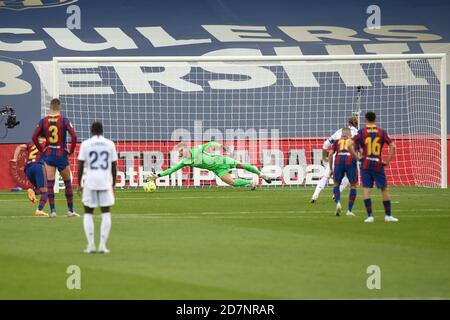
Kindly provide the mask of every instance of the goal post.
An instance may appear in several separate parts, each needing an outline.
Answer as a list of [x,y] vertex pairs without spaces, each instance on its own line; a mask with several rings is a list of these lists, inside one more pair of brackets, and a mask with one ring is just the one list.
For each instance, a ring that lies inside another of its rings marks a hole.
[[[42,97],[60,97],[63,107],[63,112],[72,122],[81,140],[88,139],[91,122],[102,121],[105,127],[105,136],[115,141],[120,155],[119,168],[120,185],[130,187],[140,186],[146,174],[151,171],[159,172],[179,161],[175,146],[181,141],[197,146],[213,139],[232,148],[231,156],[241,162],[247,162],[262,169],[264,173],[280,178],[272,185],[295,186],[314,185],[323,173],[321,153],[323,141],[338,129],[346,125],[347,118],[359,114],[360,125],[364,125],[364,112],[376,111],[378,125],[386,130],[397,143],[397,153],[391,165],[386,169],[390,185],[406,186],[447,187],[447,134],[446,67],[445,54],[383,54],[377,55],[272,56],[135,57],[54,57],[52,65],[53,84],[42,86]],[[185,169],[159,181],[161,186],[220,186],[224,183],[212,174],[198,169]],[[232,176],[251,179],[253,174],[233,169]],[[42,113],[48,109],[48,99],[42,99]],[[76,169],[76,158],[72,157],[72,171]]]

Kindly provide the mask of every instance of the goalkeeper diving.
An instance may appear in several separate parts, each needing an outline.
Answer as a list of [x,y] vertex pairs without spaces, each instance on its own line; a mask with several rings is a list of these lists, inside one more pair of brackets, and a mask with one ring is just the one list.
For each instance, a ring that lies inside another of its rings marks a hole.
[[214,141],[212,141],[202,145],[195,146],[191,148],[185,143],[180,143],[177,147],[181,161],[175,166],[167,169],[157,174],[152,173],[147,177],[147,181],[154,181],[159,178],[169,175],[183,168],[188,166],[207,170],[212,172],[228,185],[236,187],[246,186],[250,186],[252,190],[256,189],[257,182],[253,180],[234,178],[230,173],[232,169],[236,168],[245,170],[255,174],[260,177],[268,183],[271,183],[272,179],[267,176],[262,174],[256,167],[249,164],[241,163],[230,157],[216,154],[208,153],[207,150],[213,148],[220,148],[226,152],[229,149]]

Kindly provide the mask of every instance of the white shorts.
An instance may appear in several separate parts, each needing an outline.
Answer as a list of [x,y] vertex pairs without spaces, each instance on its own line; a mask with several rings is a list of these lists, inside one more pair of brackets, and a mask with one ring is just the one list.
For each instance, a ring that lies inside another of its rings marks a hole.
[[109,207],[114,205],[115,201],[114,194],[112,189],[106,190],[94,190],[86,189],[87,188],[83,189],[82,201],[85,206],[90,208],[103,207]]

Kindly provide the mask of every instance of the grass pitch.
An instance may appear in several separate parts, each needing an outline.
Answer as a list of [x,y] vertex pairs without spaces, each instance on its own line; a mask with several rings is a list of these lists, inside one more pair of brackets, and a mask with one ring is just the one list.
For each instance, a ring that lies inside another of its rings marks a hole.
[[[312,188],[295,189],[260,189],[254,192],[243,189],[171,190],[159,189],[153,193],[138,191],[117,191],[117,204],[113,209],[113,223],[108,247],[112,250],[109,255],[83,254],[85,240],[81,218],[65,218],[66,207],[63,193],[57,196],[58,219],[34,218],[34,207],[27,201],[25,193],[0,192],[0,299],[309,299],[450,298],[450,190],[412,188],[391,188],[393,215],[400,219],[400,223],[384,223],[382,205],[378,191],[373,198],[375,224],[364,224],[365,213],[360,190],[354,210],[356,217],[335,217],[330,188],[323,191],[317,204],[309,204]],[[369,290],[366,285],[367,267],[375,264],[381,268],[381,290]],[[68,290],[65,284],[69,275],[65,272],[71,264],[81,268],[81,290]],[[96,243],[99,237],[100,217],[96,211]],[[79,198],[76,196],[76,211],[83,213]],[[347,203],[348,190],[342,195],[344,210]]]

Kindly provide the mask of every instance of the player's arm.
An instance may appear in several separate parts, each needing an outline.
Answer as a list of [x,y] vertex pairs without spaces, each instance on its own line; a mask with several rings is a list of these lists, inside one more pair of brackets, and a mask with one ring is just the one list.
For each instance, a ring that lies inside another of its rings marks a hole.
[[328,162],[329,158],[328,157],[329,155],[328,150],[333,146],[334,142],[340,139],[341,132],[339,131],[341,130],[338,130],[332,134],[329,138],[324,141],[322,148],[322,161],[324,162]]
[[111,164],[112,181],[112,183],[113,189],[115,187],[117,175],[117,161],[113,161]]
[[[358,142],[360,138],[359,139],[359,134],[354,137],[354,138],[349,140],[349,146],[348,144],[349,151],[353,158],[354,158],[359,161],[360,159],[361,161],[361,156],[359,152],[355,150],[359,150],[359,144]],[[356,144],[356,148],[355,146]]]
[[328,150],[332,144],[331,136],[330,138],[326,139],[323,144],[322,149],[322,160],[323,162],[327,162],[329,160],[328,158],[328,154],[329,156]]
[[394,156],[396,151],[396,147],[395,143],[391,140],[387,133],[385,131],[384,136],[384,140],[389,146],[387,158],[383,163],[386,166],[388,166],[392,160]]
[[116,148],[113,142],[112,144],[112,154],[111,161],[112,161],[111,165],[112,181],[113,179],[112,184],[113,188],[115,187],[117,175],[117,165],[118,157]]
[[330,169],[330,173],[332,177],[333,171],[333,154],[335,153],[334,148],[333,149],[328,152],[330,153],[327,153],[329,167]]
[[184,161],[182,159],[176,166],[168,168],[168,169],[157,174],[151,173],[149,175],[147,179],[148,180],[154,181],[155,180],[158,178],[169,175],[185,167],[186,165]]
[[39,139],[38,138],[41,133],[42,133],[43,129],[42,122],[44,121],[40,120],[42,121],[39,121],[38,125],[34,132],[33,131],[32,140],[33,142],[36,147],[40,152],[44,152],[44,150],[43,146],[39,143]]
[[82,189],[82,180],[84,168],[84,164],[87,158],[85,153],[86,153],[85,145],[83,142],[80,147],[78,158],[78,169],[77,173],[78,183],[77,191],[78,189],[78,193],[81,197]]
[[26,144],[22,144],[18,146],[15,149],[15,151],[13,157],[10,161],[15,162],[17,162],[19,154],[23,151],[27,149],[27,145]]
[[349,151],[353,158],[356,158],[354,159],[360,160],[359,155],[357,151],[355,151],[355,144],[353,140],[351,138],[348,145],[348,147]]
[[71,137],[71,140],[70,149],[68,150],[69,154],[73,154],[75,150],[77,142],[77,135],[70,121],[67,121],[66,124],[66,129]]
[[77,189],[80,196],[82,192],[82,186],[81,184],[83,175],[84,167],[84,161],[80,160],[78,162],[78,168],[77,175],[78,181],[78,185]]

